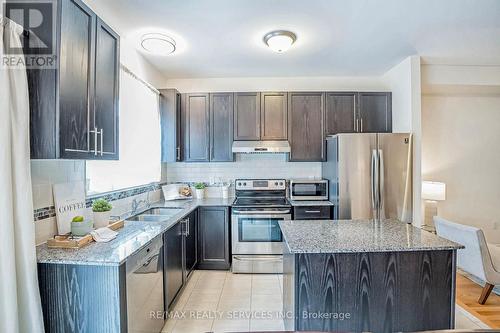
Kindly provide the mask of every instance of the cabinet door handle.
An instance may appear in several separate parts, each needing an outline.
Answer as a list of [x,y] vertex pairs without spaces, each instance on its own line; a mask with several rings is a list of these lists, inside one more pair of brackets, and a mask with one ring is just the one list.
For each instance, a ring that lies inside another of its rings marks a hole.
[[176,148],[177,154],[177,159],[176,157],[177,161],[180,161],[181,160],[180,155],[180,147],[178,147]]
[[99,133],[97,127],[95,127],[93,133],[94,131],[94,155],[97,156],[98,154],[98,135]]
[[354,131],[359,132],[359,118],[356,118],[356,130]]
[[100,142],[101,148],[100,155],[103,156],[103,149],[104,151],[103,144],[103,134],[104,136],[103,132],[103,128],[102,127],[100,133],[101,137]]
[[363,118],[361,118],[360,121],[361,128],[361,132],[363,132]]
[[190,218],[188,218],[185,220],[186,226],[186,236],[189,236],[190,234]]
[[321,211],[319,210],[307,210],[304,212],[309,213],[321,213]]

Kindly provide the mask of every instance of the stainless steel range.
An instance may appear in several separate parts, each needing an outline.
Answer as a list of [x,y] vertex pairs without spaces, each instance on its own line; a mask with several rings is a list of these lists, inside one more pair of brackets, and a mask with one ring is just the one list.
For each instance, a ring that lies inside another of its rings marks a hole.
[[282,235],[278,221],[291,219],[291,206],[286,197],[286,179],[240,179],[236,181],[236,198],[233,204],[232,213],[232,273],[283,273],[282,254]]

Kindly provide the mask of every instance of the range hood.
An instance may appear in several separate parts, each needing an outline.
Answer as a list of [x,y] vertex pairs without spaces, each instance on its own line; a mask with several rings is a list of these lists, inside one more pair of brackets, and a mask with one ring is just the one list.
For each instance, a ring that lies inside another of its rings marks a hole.
[[288,141],[234,141],[232,147],[232,152],[235,153],[289,153],[291,149]]

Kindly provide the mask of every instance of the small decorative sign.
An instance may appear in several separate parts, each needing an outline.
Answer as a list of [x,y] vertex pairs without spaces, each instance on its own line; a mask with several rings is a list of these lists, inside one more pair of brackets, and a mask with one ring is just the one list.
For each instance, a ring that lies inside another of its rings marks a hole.
[[84,182],[76,182],[72,183],[53,184],[53,188],[54,200],[56,212],[57,226],[59,235],[63,235],[71,232],[71,221],[76,216],[83,216],[86,206]]

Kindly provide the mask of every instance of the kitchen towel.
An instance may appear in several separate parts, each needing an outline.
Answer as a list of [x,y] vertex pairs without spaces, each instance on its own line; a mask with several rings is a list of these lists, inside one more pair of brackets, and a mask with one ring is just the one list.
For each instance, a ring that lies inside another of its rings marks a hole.
[[117,237],[118,233],[112,230],[107,227],[103,227],[92,231],[90,233],[95,241],[98,242],[108,242],[112,240]]

